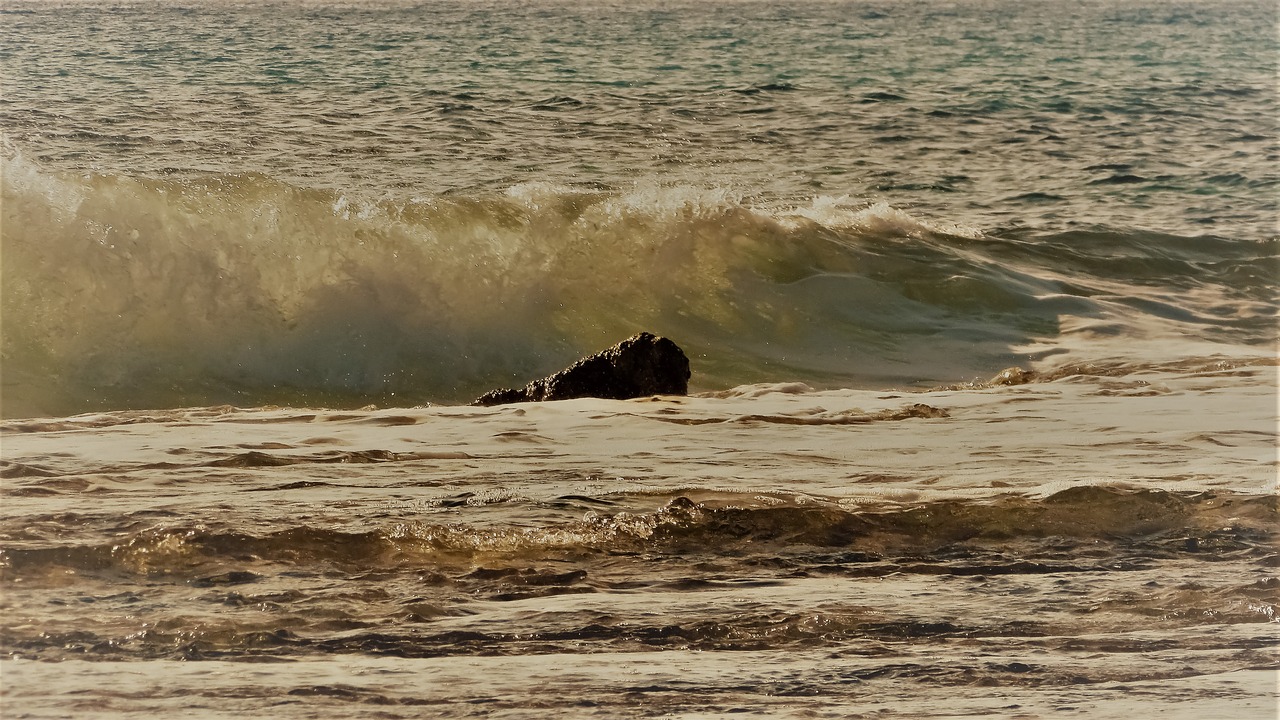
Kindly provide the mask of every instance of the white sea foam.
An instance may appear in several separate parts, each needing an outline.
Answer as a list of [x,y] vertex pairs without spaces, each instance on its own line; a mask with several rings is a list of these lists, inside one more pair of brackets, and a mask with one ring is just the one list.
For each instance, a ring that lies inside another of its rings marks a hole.
[[[489,408],[433,407],[339,410],[231,407],[112,413],[2,424],[6,497],[0,528],[6,674],[27,679],[6,691],[6,707],[39,713],[65,707],[68,687],[90,702],[111,698],[96,714],[170,711],[175,667],[185,706],[226,693],[216,678],[178,672],[232,658],[256,671],[224,678],[238,689],[226,712],[246,712],[285,696],[281,718],[302,717],[333,698],[396,708],[494,698],[521,713],[539,705],[549,682],[564,699],[617,713],[657,699],[631,696],[638,682],[664,684],[659,700],[676,713],[715,702],[791,713],[815,697],[814,709],[871,712],[892,692],[899,706],[937,715],[939,682],[973,711],[991,711],[1032,682],[1025,707],[1086,706],[1100,712],[1132,712],[1130,695],[1113,689],[1152,683],[1141,707],[1212,708],[1229,688],[1237,716],[1252,717],[1274,696],[1257,669],[1274,662],[1272,621],[1277,600],[1269,540],[1274,532],[1274,366],[1195,375],[1172,368],[1131,377],[1073,376],[1031,384],[907,393],[808,390],[790,385],[754,386],[709,396],[614,401],[593,399]],[[892,412],[917,403],[945,411],[946,417],[902,417]],[[125,659],[166,675],[165,685],[116,663]],[[796,418],[863,417],[864,422],[796,425]],[[472,668],[464,680],[439,682],[450,666]],[[433,682],[377,679],[397,669]],[[33,673],[32,659],[42,660],[57,672]],[[1115,392],[1136,381],[1152,392]]]
[[983,238],[983,232],[979,229],[958,224],[939,223],[920,219],[882,200],[869,206],[850,202],[848,196],[835,197],[819,196],[813,199],[810,206],[797,208],[786,217],[804,218],[828,227],[843,228],[889,236],[904,236],[918,238],[924,235],[940,234],[977,240]]

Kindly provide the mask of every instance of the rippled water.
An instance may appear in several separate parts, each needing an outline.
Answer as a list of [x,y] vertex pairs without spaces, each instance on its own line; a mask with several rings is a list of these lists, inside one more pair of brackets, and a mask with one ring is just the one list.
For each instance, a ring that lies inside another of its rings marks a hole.
[[[3,294],[0,546],[0,643],[4,717],[412,717],[645,716],[1275,718],[1277,657],[1276,448],[1277,186],[1276,5],[1263,2],[554,2],[15,2],[0,7],[0,290]],[[460,405],[492,387],[520,385],[643,329],[671,337],[690,354],[693,396],[476,408]]]
[[724,713],[938,717],[973,711],[1008,716],[1116,717],[1159,709],[1176,717],[1271,718],[1275,705],[1277,579],[1273,364],[1144,369],[1115,377],[1073,374],[1040,382],[915,393],[816,392],[796,384],[749,386],[716,396],[629,401],[584,400],[510,407],[330,411],[209,409],[114,413],[4,424],[5,518],[1,527],[7,707],[39,716],[72,710],[85,717],[194,708],[212,716],[235,716],[269,703],[286,716],[482,716],[556,711],[595,716]]
[[1000,3],[750,2],[634,4],[565,2],[429,4],[399,3],[47,3],[13,3],[4,23],[7,85],[0,124],[48,166],[131,174],[264,173],[293,183],[373,196],[491,191],[530,181],[612,190],[655,178],[726,189],[757,202],[787,205],[816,194],[882,197],[945,219],[980,226],[1086,227],[1099,224],[1259,238],[1275,235],[1276,136],[1274,3],[1257,2]]

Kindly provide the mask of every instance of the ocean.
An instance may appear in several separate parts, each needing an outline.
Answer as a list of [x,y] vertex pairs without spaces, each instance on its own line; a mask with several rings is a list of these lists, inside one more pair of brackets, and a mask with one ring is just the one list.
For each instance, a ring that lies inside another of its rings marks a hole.
[[[237,717],[320,718],[480,717],[1278,718],[1277,310],[1280,306],[1280,118],[1276,4],[1249,0],[962,0],[666,1],[5,0],[0,10],[0,703],[5,718]],[[673,339],[691,359],[690,395],[469,407],[480,393],[540,378],[642,330]]]

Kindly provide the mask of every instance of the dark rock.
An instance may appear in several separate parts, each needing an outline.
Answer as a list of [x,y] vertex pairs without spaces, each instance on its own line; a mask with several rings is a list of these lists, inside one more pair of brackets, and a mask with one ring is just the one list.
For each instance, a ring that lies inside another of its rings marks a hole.
[[683,352],[673,341],[645,332],[636,335],[608,349],[579,361],[561,372],[530,383],[522,389],[500,389],[489,392],[474,401],[472,405],[487,406],[511,403],[591,397],[613,399],[625,399],[654,395],[687,395],[690,374],[689,361]]

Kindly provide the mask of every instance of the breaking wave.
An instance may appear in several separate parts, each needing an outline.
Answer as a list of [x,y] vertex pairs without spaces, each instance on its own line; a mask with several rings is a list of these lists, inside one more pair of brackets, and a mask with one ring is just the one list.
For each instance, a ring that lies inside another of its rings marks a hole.
[[501,385],[521,384],[642,329],[673,337],[692,358],[695,389],[719,389],[750,382],[793,380],[824,386],[926,385],[988,377],[1010,364],[1024,364],[1067,332],[1099,336],[1191,335],[1230,345],[1273,341],[1275,244],[1100,230],[1031,236],[1012,231],[991,233],[924,220],[892,206],[822,196],[798,208],[760,208],[717,188],[644,183],[622,193],[531,183],[498,194],[362,199],[355,194],[297,187],[258,173],[157,178],[49,173],[8,144],[3,161],[3,306],[4,414],[9,417],[218,403],[344,405],[456,402]]

